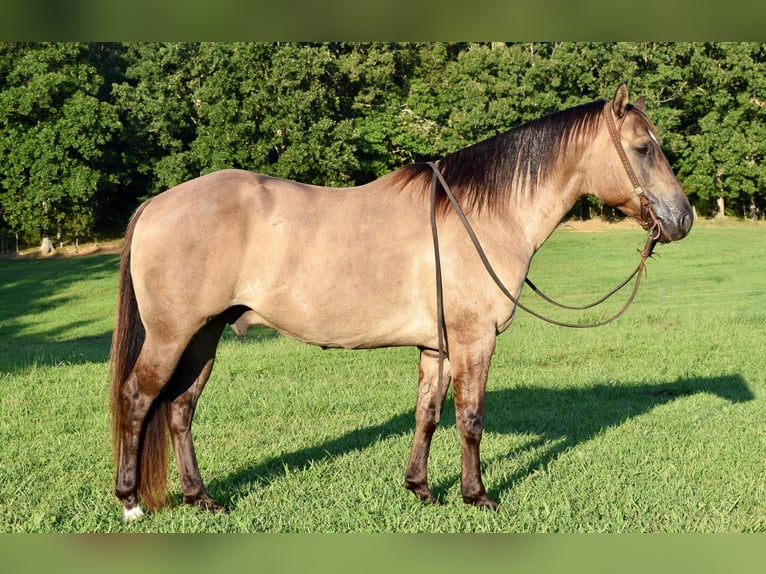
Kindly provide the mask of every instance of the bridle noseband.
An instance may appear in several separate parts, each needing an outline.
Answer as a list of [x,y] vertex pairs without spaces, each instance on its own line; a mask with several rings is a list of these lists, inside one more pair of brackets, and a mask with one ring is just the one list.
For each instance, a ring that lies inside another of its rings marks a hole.
[[645,265],[661,235],[661,228],[651,202],[644,191],[621,143],[611,108],[611,102],[607,102],[604,107],[604,115],[609,133],[626,172],[641,203],[641,225],[648,233],[646,244],[640,252],[641,258],[635,270],[619,285],[607,294],[591,304],[579,307],[568,306],[556,302],[544,294],[526,277],[525,282],[542,298],[552,304],[566,309],[583,310],[591,308],[603,302],[624,287],[632,279],[636,277],[635,283],[628,299],[622,308],[610,318],[592,324],[581,324],[561,322],[542,315],[523,304],[504,285],[493,269],[478,239],[458,202],[435,162],[427,162],[433,171],[431,186],[431,223],[435,260],[436,282],[437,330],[439,358],[439,374],[436,386],[440,387],[443,374],[443,360],[448,354],[446,335],[443,304],[443,289],[437,227],[436,208],[437,181],[440,183],[471,240],[487,272],[504,295],[518,307],[535,317],[556,325],[572,328],[592,328],[602,326],[612,322],[624,314],[636,296]]

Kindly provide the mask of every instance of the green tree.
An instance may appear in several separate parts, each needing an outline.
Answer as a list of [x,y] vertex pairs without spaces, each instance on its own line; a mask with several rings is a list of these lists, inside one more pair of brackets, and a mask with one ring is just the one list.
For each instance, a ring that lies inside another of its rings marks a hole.
[[146,188],[137,192],[139,197],[150,196],[199,174],[200,168],[189,148],[196,135],[197,107],[192,96],[196,83],[190,72],[199,52],[199,44],[179,43],[132,43],[125,46],[125,78],[113,85],[113,96],[125,129],[129,134],[129,148],[124,159],[131,165],[134,172],[133,183]]
[[[646,95],[651,115],[664,137],[665,152],[696,207],[704,214],[714,213],[721,200],[737,216],[764,207],[766,132],[765,45],[756,43],[547,42],[535,43],[200,43],[0,44],[0,224],[6,232],[37,238],[41,234],[81,236],[99,229],[121,228],[140,199],[212,170],[236,167],[318,184],[342,186],[366,182],[407,163],[438,157],[550,112],[611,95],[618,84],[628,80],[632,96]],[[603,207],[587,198],[577,208],[582,215]]]
[[706,213],[746,215],[763,195],[766,188],[766,169],[763,164],[766,153],[766,110],[764,104],[766,89],[766,49],[760,43],[708,43],[695,45],[689,62],[690,86],[682,101],[688,117],[683,140],[679,144],[678,162],[680,166],[679,173],[687,192]]
[[40,44],[0,44],[0,65],[2,69],[0,97],[0,200],[4,220],[11,230],[31,238],[43,236],[44,247],[53,233],[60,242],[66,232],[78,238],[92,231],[94,219],[94,195],[103,175],[99,168],[99,161],[118,123],[113,108],[97,98],[102,79],[88,60],[88,46],[84,44],[60,43]]
[[281,177],[293,177],[300,180],[329,185],[345,185],[353,183],[352,173],[358,169],[356,156],[357,136],[353,128],[353,121],[342,114],[342,82],[338,82],[339,73],[336,58],[327,45],[306,45],[286,44],[274,53],[266,80],[268,99],[264,104],[261,120],[271,136],[272,150],[270,161],[274,173]]
[[411,118],[405,105],[412,77],[419,65],[419,48],[417,44],[350,43],[330,45],[337,60],[338,78],[336,82],[336,91],[341,97],[339,110],[343,117],[351,118],[353,122],[353,138],[354,154],[358,162],[358,168],[353,173],[353,182],[358,183],[369,181],[414,160],[413,152],[407,138],[410,131],[407,120]]
[[344,91],[349,89],[348,72],[340,69],[339,54],[328,44],[203,43],[199,44],[162,44],[130,44],[125,81],[115,86],[115,94],[126,124],[132,127],[137,148],[132,152],[137,171],[147,178],[147,196],[207,172],[228,167],[241,168],[324,185],[347,185],[353,183],[360,169],[356,153],[360,146],[358,130],[344,105],[355,98]]

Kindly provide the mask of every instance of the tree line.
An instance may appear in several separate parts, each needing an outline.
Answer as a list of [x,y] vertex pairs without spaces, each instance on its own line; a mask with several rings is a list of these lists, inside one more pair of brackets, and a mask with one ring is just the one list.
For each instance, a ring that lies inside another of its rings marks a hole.
[[[681,183],[699,214],[759,217],[766,203],[766,45],[759,43],[200,43],[0,43],[0,242],[5,250],[10,243],[37,243],[45,236],[61,242],[119,234],[138,202],[180,182],[217,169],[235,167],[322,185],[344,186],[364,183],[413,161],[436,158],[544,114],[592,100],[611,97],[620,81],[628,81],[632,95],[646,95],[649,112],[664,137],[663,147]],[[588,198],[577,207],[580,214],[601,208]]]

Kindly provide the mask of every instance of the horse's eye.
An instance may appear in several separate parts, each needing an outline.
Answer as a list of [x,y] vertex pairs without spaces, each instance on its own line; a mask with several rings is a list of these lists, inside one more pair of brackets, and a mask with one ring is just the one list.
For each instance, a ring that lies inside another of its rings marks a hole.
[[637,152],[638,153],[642,155],[647,155],[651,152],[651,148],[648,144],[644,144],[635,148]]

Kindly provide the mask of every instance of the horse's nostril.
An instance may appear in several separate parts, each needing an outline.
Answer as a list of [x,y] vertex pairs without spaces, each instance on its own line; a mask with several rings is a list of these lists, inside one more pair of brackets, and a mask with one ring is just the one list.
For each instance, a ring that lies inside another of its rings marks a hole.
[[693,220],[689,213],[682,216],[680,223],[680,227],[685,233],[689,232],[692,226]]

